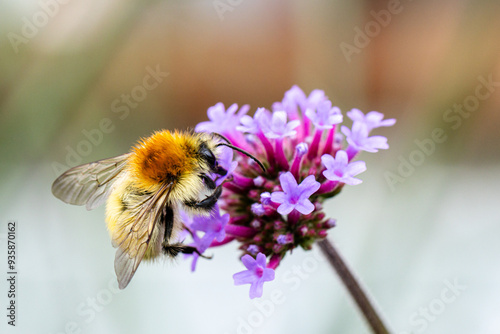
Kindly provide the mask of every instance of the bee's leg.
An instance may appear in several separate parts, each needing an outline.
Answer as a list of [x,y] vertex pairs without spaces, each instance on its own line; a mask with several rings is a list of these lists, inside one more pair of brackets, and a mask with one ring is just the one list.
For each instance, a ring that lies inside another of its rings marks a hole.
[[176,257],[179,253],[187,254],[191,254],[196,253],[201,257],[209,259],[212,257],[208,257],[201,254],[196,247],[191,246],[187,246],[181,243],[176,243],[174,244],[164,244],[163,246],[163,250],[165,254],[172,257]]
[[217,202],[222,192],[222,186],[218,186],[212,194],[204,199],[200,201],[195,201],[193,200],[184,202],[185,205],[189,207],[194,209],[198,209],[204,211],[211,211]]
[[216,189],[216,185],[215,183],[208,175],[204,174],[199,174],[200,177],[204,182],[207,187],[212,190]]
[[163,208],[160,219],[160,223],[164,225],[164,240],[166,241],[170,239],[173,230],[174,222],[174,216],[173,209],[169,206],[167,205]]
[[219,175],[224,176],[228,174],[227,170],[222,167],[221,166],[217,164],[214,170],[214,174],[215,173]]

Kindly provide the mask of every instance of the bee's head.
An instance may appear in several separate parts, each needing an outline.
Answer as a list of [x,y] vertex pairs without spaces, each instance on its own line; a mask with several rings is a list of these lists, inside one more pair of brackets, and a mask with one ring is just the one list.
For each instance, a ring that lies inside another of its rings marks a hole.
[[[209,145],[212,143],[210,142],[203,141],[200,145],[198,152],[201,158],[202,159],[206,162],[211,172],[215,173],[219,175],[224,176],[227,174],[227,171],[218,164],[217,159],[213,151],[218,147],[218,144],[214,145]],[[210,146],[214,146],[211,149]]]

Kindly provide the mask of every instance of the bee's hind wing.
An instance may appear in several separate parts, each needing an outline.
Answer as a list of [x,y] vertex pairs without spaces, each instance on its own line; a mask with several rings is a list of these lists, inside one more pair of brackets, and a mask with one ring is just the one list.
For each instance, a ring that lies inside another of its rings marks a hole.
[[52,186],[52,193],[63,202],[76,205],[86,205],[87,210],[91,210],[102,204],[109,194],[113,182],[116,178],[125,168],[130,152],[116,157],[105,159],[71,168],[56,179]]

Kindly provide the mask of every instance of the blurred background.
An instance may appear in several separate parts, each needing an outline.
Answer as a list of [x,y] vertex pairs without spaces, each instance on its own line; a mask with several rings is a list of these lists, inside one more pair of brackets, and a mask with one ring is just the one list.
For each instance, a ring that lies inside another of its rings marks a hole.
[[[316,248],[312,252],[296,251],[279,266],[276,281],[266,285],[263,298],[255,302],[248,299],[248,287],[233,287],[232,274],[243,269],[234,244],[215,250],[213,260],[201,262],[195,274],[185,261],[141,266],[129,288],[117,293],[113,268],[114,252],[105,229],[103,208],[88,212],[83,208],[66,205],[52,196],[49,188],[56,177],[71,166],[125,153],[137,139],[159,129],[187,129],[206,119],[206,109],[220,101],[228,105],[235,103],[269,108],[295,83],[307,93],[321,88],[344,113],[355,107],[365,111],[377,110],[398,121],[394,127],[379,129],[377,133],[388,137],[391,149],[377,154],[363,153],[368,169],[361,185],[347,189],[327,204],[327,213],[338,221],[329,236],[369,290],[394,333],[499,333],[500,281],[500,217],[498,206],[500,195],[500,1],[298,1],[192,0],[188,1],[0,0],[0,266],[7,277],[6,233],[8,220],[17,220],[18,273],[18,316],[16,328],[9,327],[3,314],[0,328],[19,333],[359,333],[369,332],[346,291]],[[0,304],[4,312],[8,301],[6,280],[1,278]],[[280,302],[273,302],[272,295],[281,294]]]

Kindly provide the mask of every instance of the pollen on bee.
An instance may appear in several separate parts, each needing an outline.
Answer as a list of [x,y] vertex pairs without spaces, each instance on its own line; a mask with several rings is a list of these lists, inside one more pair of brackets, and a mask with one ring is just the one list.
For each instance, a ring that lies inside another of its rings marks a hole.
[[171,132],[165,130],[160,132],[156,132],[151,136],[140,141],[136,146],[132,148],[132,154],[129,159],[131,171],[141,185],[145,187],[153,187],[163,182],[167,182],[178,181],[183,175],[191,173],[196,167],[197,161],[197,138],[187,133],[175,131]]

